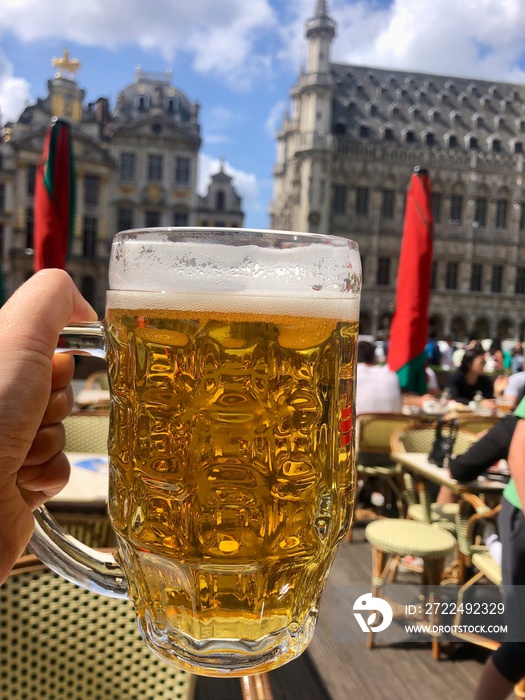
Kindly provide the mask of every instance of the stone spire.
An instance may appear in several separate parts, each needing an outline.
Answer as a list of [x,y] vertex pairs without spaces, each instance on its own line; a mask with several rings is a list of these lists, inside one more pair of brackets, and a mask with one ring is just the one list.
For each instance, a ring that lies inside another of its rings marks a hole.
[[319,18],[328,16],[327,4],[326,0],[317,0],[317,3],[315,13],[315,17]]
[[318,35],[323,35],[332,39],[335,34],[335,21],[328,15],[327,0],[317,0],[314,17],[306,21],[306,37],[308,40],[311,36]]

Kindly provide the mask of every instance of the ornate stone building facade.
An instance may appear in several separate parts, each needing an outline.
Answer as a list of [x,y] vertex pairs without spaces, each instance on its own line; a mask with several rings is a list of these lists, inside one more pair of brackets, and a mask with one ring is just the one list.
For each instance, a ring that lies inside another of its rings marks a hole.
[[59,71],[48,83],[48,95],[26,108],[17,122],[6,124],[0,149],[0,227],[6,287],[10,293],[33,273],[33,204],[36,169],[42,150],[45,135],[53,115],[66,117],[72,125],[77,181],[77,199],[74,238],[67,268],[82,292],[99,312],[103,312],[107,278],[108,257],[112,235],[119,230],[137,227],[198,225],[205,219],[208,225],[242,226],[244,215],[231,178],[221,170],[212,179],[205,196],[197,194],[198,158],[201,142],[198,104],[190,102],[183,93],[171,84],[171,73],[157,74],[137,70],[134,82],[120,92],[113,110],[105,97],[84,105],[84,94],[74,75],[80,66],[66,52],[63,58],[53,60]]
[[430,312],[431,324],[440,337],[450,332],[460,341],[474,332],[481,337],[525,337],[525,188],[524,184],[525,86],[521,85],[332,63],[329,52],[337,29],[324,0],[318,0],[313,18],[306,22],[307,63],[291,93],[291,107],[278,134],[271,219],[271,228],[333,233],[357,240],[361,250],[364,274],[361,321],[361,333],[377,335],[388,329],[395,302],[395,285],[402,230],[406,189],[414,166],[427,168],[432,182],[435,227],[432,290]]

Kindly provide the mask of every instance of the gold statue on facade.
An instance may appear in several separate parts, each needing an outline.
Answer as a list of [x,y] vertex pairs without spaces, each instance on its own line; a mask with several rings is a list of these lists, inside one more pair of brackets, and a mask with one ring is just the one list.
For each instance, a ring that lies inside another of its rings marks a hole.
[[55,75],[56,78],[62,77],[73,78],[75,73],[80,69],[81,65],[79,60],[71,58],[69,49],[64,49],[63,56],[59,58],[56,57],[52,59],[51,64],[53,67],[57,67],[58,69]]

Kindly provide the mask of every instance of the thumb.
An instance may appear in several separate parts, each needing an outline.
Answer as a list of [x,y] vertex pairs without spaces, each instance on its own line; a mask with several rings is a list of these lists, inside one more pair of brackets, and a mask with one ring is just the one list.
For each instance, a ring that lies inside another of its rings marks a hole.
[[17,290],[0,311],[0,403],[0,441],[4,441],[0,453],[0,478],[5,468],[5,458],[10,460],[9,472],[16,470],[24,460],[41,421],[49,399],[51,388],[52,359],[61,329],[71,321],[93,321],[97,319],[96,313],[80,294],[69,275],[62,270],[48,269],[39,272]]

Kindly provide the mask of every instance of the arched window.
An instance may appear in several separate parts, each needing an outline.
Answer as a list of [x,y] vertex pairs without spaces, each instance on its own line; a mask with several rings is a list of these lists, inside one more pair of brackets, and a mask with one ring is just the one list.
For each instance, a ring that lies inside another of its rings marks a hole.
[[148,100],[146,95],[139,95],[137,98],[137,106],[138,110],[143,111],[147,110],[148,104]]
[[223,211],[225,208],[225,195],[224,191],[220,190],[216,193],[216,209],[219,211]]

